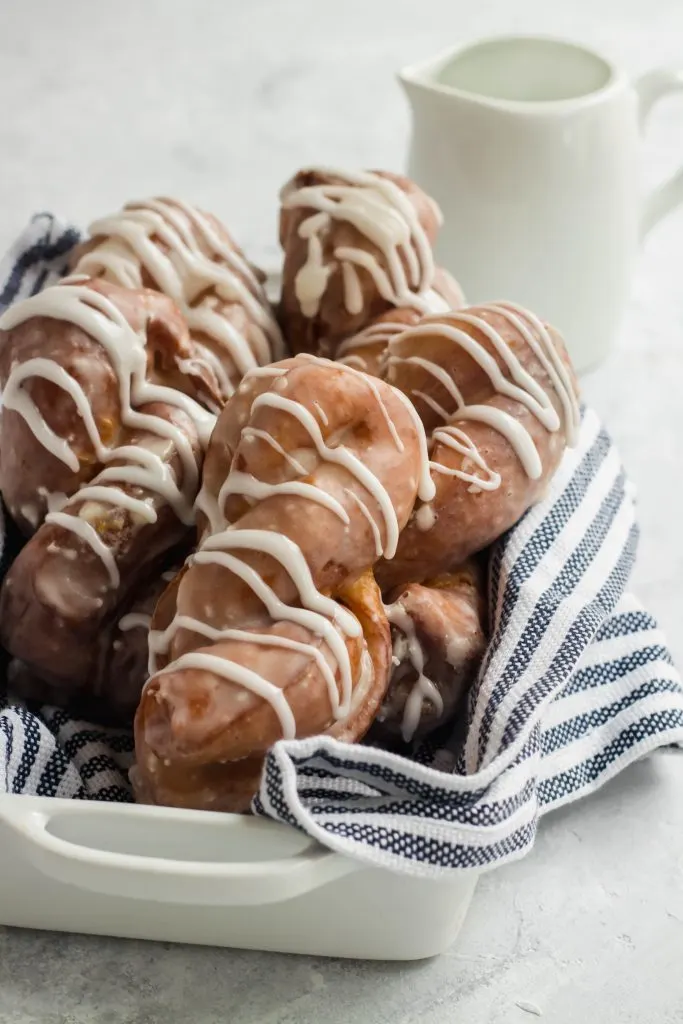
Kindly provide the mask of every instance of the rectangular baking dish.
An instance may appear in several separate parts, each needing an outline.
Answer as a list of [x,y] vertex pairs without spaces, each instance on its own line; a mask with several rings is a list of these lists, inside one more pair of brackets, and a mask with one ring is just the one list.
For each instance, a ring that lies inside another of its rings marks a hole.
[[[463,872],[441,883],[372,868],[326,849],[297,830],[263,819],[195,811],[0,794],[0,925],[283,952],[369,959],[408,960],[425,958],[442,952],[454,942],[467,912],[477,880],[477,872]],[[273,302],[279,293],[280,272],[270,271],[265,285]]]
[[463,872],[443,882],[415,878],[368,866],[328,850],[295,829],[259,818],[141,806],[85,802],[0,794],[0,925],[317,955],[371,959],[410,960],[434,956],[451,945],[460,930],[476,884],[477,873]]

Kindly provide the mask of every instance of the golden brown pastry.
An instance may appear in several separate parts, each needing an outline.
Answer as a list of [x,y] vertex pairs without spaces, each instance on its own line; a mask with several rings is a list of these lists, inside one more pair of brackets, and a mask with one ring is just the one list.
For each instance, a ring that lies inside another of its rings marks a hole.
[[[359,332],[343,340],[336,350],[335,360],[375,376],[381,375],[388,345],[392,338],[410,326],[415,326],[423,316],[415,308],[403,307],[389,310],[377,317]],[[461,288],[454,279],[441,268],[435,270],[434,293],[444,299],[443,311],[460,309],[465,303]]]
[[[1,320],[0,490],[28,540],[0,589],[0,638],[15,659],[13,683],[24,695],[66,704],[97,720],[128,720],[150,667],[136,716],[136,794],[144,802],[223,810],[246,810],[257,788],[266,751],[279,739],[323,734],[351,742],[362,738],[378,715],[378,733],[389,742],[416,740],[452,718],[485,650],[484,583],[479,563],[467,559],[506,531],[540,497],[577,430],[579,417],[574,377],[560,336],[532,314],[507,302],[465,309],[459,285],[433,262],[432,247],[440,221],[437,205],[410,180],[393,174],[312,169],[300,172],[282,191],[280,234],[285,255],[280,319],[295,357],[269,365],[284,352],[279,330],[256,271],[216,219],[175,199],[148,199],[91,225],[91,239],[77,251],[74,277],[10,309]],[[161,574],[190,536],[196,522],[200,544],[167,588]]]
[[207,456],[201,504],[205,510],[204,533],[198,551],[158,605],[149,642],[157,670],[145,687],[136,719],[136,788],[140,799],[174,805],[244,811],[255,793],[264,754],[279,739],[326,733],[348,741],[360,738],[368,728],[387,688],[390,656],[389,627],[371,569],[382,553],[391,556],[418,492],[430,493],[423,430],[409,402],[392,388],[350,368],[306,355],[250,373],[222,414]]
[[72,278],[10,308],[1,319],[0,374],[4,391],[0,427],[0,486],[9,509],[26,531],[39,527],[13,563],[0,590],[0,638],[10,653],[67,695],[98,685],[92,667],[99,636],[121,617],[140,585],[160,571],[169,550],[185,540],[194,523],[193,503],[198,489],[202,457],[216,418],[194,398],[194,378],[183,375],[182,366],[194,351],[184,323],[171,300],[153,291],[131,291],[103,281]]
[[404,307],[390,310],[373,319],[365,328],[342,341],[336,351],[335,361],[339,362],[374,376],[380,377],[389,341],[410,326],[417,324],[422,317],[416,310]]
[[457,569],[424,583],[410,583],[391,595],[386,610],[391,626],[393,651],[391,681],[377,719],[377,735],[386,738],[401,737],[404,742],[420,739],[451,719],[475,676],[486,648],[486,609],[484,573],[481,565],[472,559]]
[[[26,664],[16,659],[10,664],[8,676],[9,686],[13,696],[42,703],[65,706],[79,718],[107,725],[131,726],[141,693],[148,674],[148,634],[153,612],[159,598],[182,565],[183,551],[177,550],[168,556],[169,567],[141,584],[128,604],[119,608],[115,616],[104,620],[96,631],[85,635],[76,653],[83,662],[69,676],[59,670],[53,673],[47,663],[41,667],[40,675]],[[68,662],[70,647],[59,653],[58,669],[63,665],[65,652]],[[71,634],[71,644],[78,643],[78,636]]]
[[196,352],[184,372],[196,375],[198,383],[205,381],[206,397],[220,399],[214,405],[222,405],[248,370],[281,357],[284,352],[280,332],[263,287],[264,274],[252,265],[217,218],[177,199],[157,198],[128,203],[119,213],[99,219],[90,226],[91,240],[76,250],[72,272],[104,279],[128,288],[153,288],[172,298],[187,321]]
[[[195,378],[186,376],[182,367],[196,355],[184,321],[170,299],[151,291],[131,291],[106,283],[71,278],[9,308],[0,319],[0,386],[4,395],[0,415],[0,490],[13,518],[28,536],[38,527],[47,512],[55,509],[108,465],[110,480],[116,479],[114,450],[146,434],[158,448],[161,438],[169,439],[169,457],[178,445],[180,434],[207,439],[216,419],[197,404]],[[186,495],[174,493],[173,500],[182,517],[191,521],[190,507],[198,475],[196,461],[183,442]],[[128,449],[125,460],[141,464],[138,473],[150,475],[155,456],[136,456]],[[167,406],[166,411],[145,416],[139,410],[141,403]],[[188,420],[182,428],[158,423],[164,417]],[[130,464],[126,476],[132,480]]]
[[580,424],[576,382],[561,336],[533,314],[510,303],[497,303],[428,317],[389,341],[382,377],[401,390],[412,400],[429,436],[430,467],[436,495],[427,502],[419,501],[400,539],[395,558],[377,565],[377,577],[384,590],[436,576],[492,543],[512,526],[530,506],[542,498],[567,446],[573,444]]
[[307,351],[336,358],[340,342],[363,330],[378,317],[392,309],[411,310],[420,315],[462,304],[460,289],[445,272],[437,272],[431,250],[442,218],[436,203],[408,178],[386,172],[348,172],[330,169],[308,169],[300,171],[281,191],[280,239],[285,254],[280,316],[286,338],[293,352]]

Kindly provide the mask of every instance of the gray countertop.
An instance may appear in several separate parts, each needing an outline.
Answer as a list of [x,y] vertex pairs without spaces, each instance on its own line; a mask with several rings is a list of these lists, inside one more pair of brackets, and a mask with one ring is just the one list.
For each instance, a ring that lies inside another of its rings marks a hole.
[[[561,5],[541,0],[490,0],[485,8],[459,0],[343,0],[252,0],[252,4],[203,0],[120,0],[106,8],[79,0],[28,0],[0,6],[0,53],[4,98],[0,168],[0,250],[34,210],[49,208],[82,223],[132,197],[162,191],[194,199],[225,218],[255,260],[272,265],[277,256],[274,228],[277,186],[300,164],[313,161],[356,166],[402,166],[407,138],[407,113],[391,75],[397,67],[462,39],[513,30],[572,35],[603,49],[635,72],[680,58],[683,12],[680,0],[578,0]],[[661,1024],[683,1020],[683,799],[683,752],[664,751],[631,768],[592,798],[548,817],[530,857],[482,879],[462,935],[451,952],[429,963],[408,966],[341,962],[0,930],[0,1024],[179,1024],[337,1022],[512,1024],[540,1017],[557,1024],[579,1021]],[[683,541],[680,524],[683,342],[683,214],[678,213],[652,234],[642,255],[619,347],[608,363],[584,382],[584,394],[608,422],[639,491],[642,538],[634,589],[666,628],[676,660],[683,664]],[[674,100],[658,112],[645,148],[645,181],[659,178],[681,160],[679,110]]]

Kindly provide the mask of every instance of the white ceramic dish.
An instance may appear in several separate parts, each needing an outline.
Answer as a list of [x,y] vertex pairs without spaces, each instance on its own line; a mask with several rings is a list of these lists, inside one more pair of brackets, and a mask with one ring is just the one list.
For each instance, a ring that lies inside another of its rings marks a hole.
[[[0,794],[0,925],[340,957],[405,960],[425,958],[442,952],[453,942],[464,920],[476,883],[476,873],[465,873],[444,883],[412,878],[364,865],[329,851],[295,830],[263,819],[192,811]],[[266,285],[272,300],[279,294],[280,273],[271,269]]]
[[410,960],[429,957],[445,950],[456,939],[476,885],[476,873],[465,873],[443,882],[406,877],[381,869],[370,868],[325,849],[296,830],[263,820],[240,816],[124,805],[91,803],[26,796],[0,795],[0,925],[353,958]]

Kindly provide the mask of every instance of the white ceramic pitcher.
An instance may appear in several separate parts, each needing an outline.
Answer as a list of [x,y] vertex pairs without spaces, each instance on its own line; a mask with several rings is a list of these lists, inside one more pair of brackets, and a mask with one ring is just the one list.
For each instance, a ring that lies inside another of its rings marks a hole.
[[506,37],[480,42],[399,72],[412,107],[414,125],[407,172],[440,203],[445,219],[436,250],[438,260],[459,278],[469,302],[508,299],[527,305],[563,331],[578,371],[592,367],[605,356],[618,331],[627,299],[639,241],[658,220],[683,200],[683,170],[643,200],[639,177],[640,132],[654,103],[666,93],[683,90],[683,74],[658,69],[633,83],[601,55],[569,42],[538,37]]

